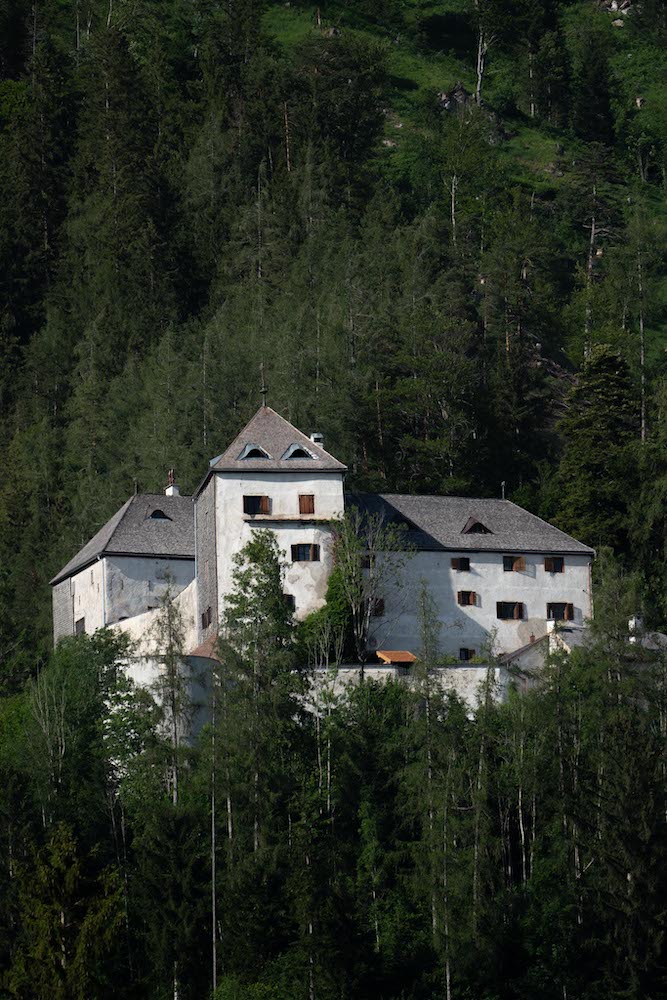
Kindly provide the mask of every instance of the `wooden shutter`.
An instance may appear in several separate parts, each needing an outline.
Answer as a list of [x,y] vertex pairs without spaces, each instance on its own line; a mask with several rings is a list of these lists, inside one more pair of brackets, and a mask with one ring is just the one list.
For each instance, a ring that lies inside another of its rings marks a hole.
[[459,562],[460,562],[458,558],[452,558],[451,561],[451,566],[452,570],[454,570],[458,571],[459,569]]
[[565,606],[565,615],[564,617],[566,621],[574,621],[574,607],[572,603],[567,603]]
[[310,561],[320,561],[320,550],[319,545],[315,544],[311,544],[310,549]]
[[513,616],[515,620],[523,619],[523,604],[520,602],[516,602],[514,606],[514,612]]
[[514,564],[514,571],[526,571],[526,562],[524,556],[520,556],[515,559]]
[[261,496],[259,502],[259,513],[264,514],[269,514],[271,511],[271,504],[269,496]]
[[544,557],[544,568],[546,572],[554,572],[554,561],[552,557]]
[[457,601],[458,605],[463,605],[463,592],[457,592]]
[[314,501],[314,495],[299,495],[299,512],[302,514],[314,514],[315,510]]
[[476,592],[470,592],[469,603],[472,607],[477,605],[477,596]]
[[291,558],[292,562],[298,561],[298,545],[292,543],[291,548]]

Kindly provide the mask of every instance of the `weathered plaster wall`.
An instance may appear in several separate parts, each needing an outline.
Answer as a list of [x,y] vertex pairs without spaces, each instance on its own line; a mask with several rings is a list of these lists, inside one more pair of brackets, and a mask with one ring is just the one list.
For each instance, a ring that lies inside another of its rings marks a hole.
[[72,600],[74,633],[77,621],[84,619],[85,632],[90,634],[107,624],[105,614],[105,559],[100,559],[70,578]]
[[[136,656],[141,657],[150,657],[155,655],[159,652],[158,647],[157,625],[159,609],[157,608],[112,624],[113,628],[126,634],[136,643]],[[184,631],[184,650],[187,654],[196,647],[198,638],[196,617],[197,609],[197,582],[193,580],[174,600],[174,605],[180,610]]]
[[[224,595],[230,592],[232,585],[233,557],[250,539],[255,528],[269,528],[274,532],[287,564],[284,586],[285,593],[293,595],[296,603],[296,617],[300,618],[324,604],[328,579],[332,566],[331,540],[328,519],[340,516],[344,508],[342,475],[338,473],[308,474],[299,472],[282,473],[218,474],[216,493],[217,567],[217,584],[221,607]],[[266,495],[272,499],[271,515],[245,515],[243,511],[243,495]],[[320,548],[320,562],[291,562],[291,548],[292,544],[318,544]],[[315,515],[299,515],[299,494],[314,495]]]
[[[218,606],[218,581],[216,554],[216,491],[217,479],[214,475],[195,501],[195,536],[198,588],[198,596],[197,621],[199,636],[201,640],[216,632],[219,617]],[[211,624],[205,627],[202,624],[202,615],[211,607]]]
[[[505,701],[512,681],[510,675],[503,667],[480,665],[447,667],[435,669],[431,675],[434,681],[445,691],[453,691],[472,711],[476,708],[484,694],[484,686],[490,682],[493,699],[499,701]],[[361,670],[355,665],[342,665],[336,672],[317,671],[314,680],[314,690],[311,695],[312,703],[317,704],[318,692],[320,697],[327,691],[336,696],[342,695],[347,687],[359,683]],[[365,679],[382,683],[391,681],[404,683],[410,686],[415,685],[415,680],[410,671],[393,666],[382,666],[370,665],[365,668]]]
[[[406,559],[402,572],[402,587],[389,589],[385,597],[385,614],[375,627],[374,648],[420,650],[421,636],[417,597],[422,581],[426,581],[442,625],[440,636],[442,653],[456,655],[461,647],[472,648],[480,655],[492,642],[495,652],[509,652],[529,643],[531,634],[538,638],[547,632],[547,603],[570,603],[574,605],[575,622],[580,624],[592,615],[589,566],[591,557],[575,555],[565,556],[564,573],[548,573],[544,568],[544,554],[525,554],[526,570],[518,572],[504,572],[502,553],[478,552],[418,552]],[[525,618],[517,622],[497,619],[497,601],[523,602]],[[474,591],[478,598],[475,606],[458,606],[457,598],[458,591]],[[460,555],[470,557],[470,572],[452,571],[451,560]]]
[[70,579],[68,578],[53,587],[52,596],[53,626],[54,646],[61,637],[73,635],[74,629],[74,621],[72,596]]
[[106,619],[109,624],[144,613],[150,609],[158,606],[170,583],[173,596],[180,594],[194,579],[194,559],[167,559],[155,557],[123,556],[107,556],[105,560],[106,566]]

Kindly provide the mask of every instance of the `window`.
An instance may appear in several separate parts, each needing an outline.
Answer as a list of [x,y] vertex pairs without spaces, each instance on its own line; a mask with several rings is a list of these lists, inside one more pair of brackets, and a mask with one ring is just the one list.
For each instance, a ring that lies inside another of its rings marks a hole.
[[282,457],[282,460],[313,460],[314,456],[302,445],[297,443],[293,443],[288,448]]
[[262,514],[271,514],[271,500],[268,496],[252,495],[245,495],[243,498],[243,509],[245,514],[253,515]]
[[547,619],[557,621],[574,621],[574,608],[572,603],[562,603],[551,603],[547,604]]
[[320,546],[315,544],[296,544],[291,546],[291,554],[293,562],[308,561],[320,561]]
[[156,509],[149,515],[150,519],[159,520],[172,520],[162,509]]
[[545,572],[556,573],[564,573],[564,557],[544,557],[544,566]]
[[469,591],[461,591],[457,593],[457,603],[461,606],[476,606],[477,596],[475,592]]
[[205,629],[212,624],[212,610],[210,606],[202,613],[201,618],[202,628]]
[[85,633],[85,617],[82,617],[75,622],[75,634],[78,635]]
[[284,601],[287,608],[290,612],[294,612],[296,608],[296,604],[294,595],[284,593],[283,596]]
[[503,556],[503,568],[505,572],[518,572],[525,571],[526,567],[525,557],[521,556]]
[[314,495],[299,495],[299,514],[315,514],[315,500]]
[[459,660],[465,662],[472,660],[475,657],[476,653],[475,649],[469,648],[461,647],[459,651]]
[[380,617],[384,615],[385,611],[385,603],[384,598],[378,598],[374,600],[372,608],[372,616],[376,617]]
[[485,525],[474,517],[470,517],[462,530],[462,533],[469,534],[488,534],[493,533]]
[[268,453],[258,445],[249,443],[243,449],[239,457],[240,460],[251,459],[268,459],[269,457]]
[[503,620],[520,620],[524,618],[524,605],[520,602],[497,602],[497,618]]
[[451,566],[452,570],[460,572],[466,572],[470,570],[470,561],[469,557],[460,557],[456,558],[452,558],[451,562]]

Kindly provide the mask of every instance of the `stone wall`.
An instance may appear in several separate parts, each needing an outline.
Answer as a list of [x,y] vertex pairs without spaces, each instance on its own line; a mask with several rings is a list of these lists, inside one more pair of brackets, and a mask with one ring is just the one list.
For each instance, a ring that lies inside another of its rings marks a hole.
[[[213,476],[195,502],[195,528],[196,564],[198,599],[197,626],[200,642],[217,632],[219,617],[217,577],[216,526],[215,498],[216,494],[216,476]],[[204,625],[202,616],[207,615],[210,607],[210,624]]]
[[74,632],[74,618],[70,580],[69,578],[54,586],[52,592],[53,630],[54,645],[62,636],[71,636]]

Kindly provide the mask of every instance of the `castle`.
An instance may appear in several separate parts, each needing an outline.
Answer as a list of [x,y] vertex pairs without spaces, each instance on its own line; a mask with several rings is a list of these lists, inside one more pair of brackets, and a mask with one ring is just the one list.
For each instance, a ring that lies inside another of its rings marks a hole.
[[345,466],[325,450],[321,434],[305,435],[267,405],[263,405],[224,452],[212,460],[194,496],[182,496],[172,478],[164,494],[133,495],[52,580],[54,638],[114,625],[141,641],[149,635],[166,585],[177,598],[186,626],[186,651],[191,657],[210,657],[225,599],[232,586],[233,560],[258,527],[273,530],[285,562],[284,587],[286,600],[299,620],[323,605],[333,561],[331,523],[352,506],[405,529],[406,549],[396,584],[376,599],[369,657],[379,663],[411,662],[422,645],[417,596],[424,582],[428,586],[441,626],[441,653],[464,664],[485,654],[492,643],[496,653],[511,654],[543,637],[557,621],[576,629],[592,614],[591,577],[593,550],[506,499],[345,493]]

